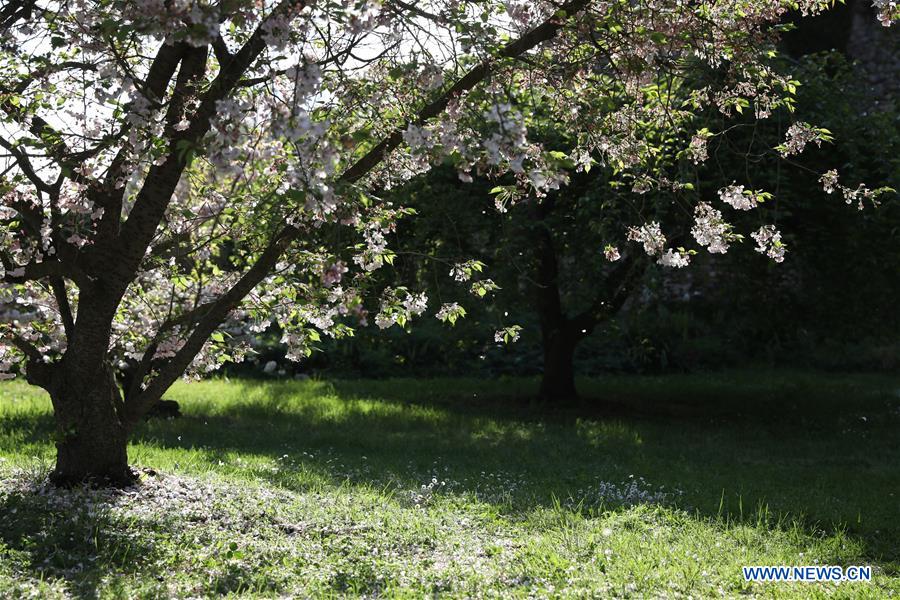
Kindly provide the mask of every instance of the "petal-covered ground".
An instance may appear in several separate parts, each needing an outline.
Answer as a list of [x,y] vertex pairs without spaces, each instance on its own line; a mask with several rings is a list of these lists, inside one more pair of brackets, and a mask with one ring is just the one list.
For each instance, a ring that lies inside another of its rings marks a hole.
[[[140,484],[124,490],[56,489],[45,482],[52,455],[47,399],[16,383],[0,387],[0,597],[313,597],[650,597],[887,597],[900,594],[897,547],[898,450],[894,436],[900,417],[897,381],[881,378],[821,378],[792,374],[735,381],[733,398],[717,400],[727,384],[715,378],[651,378],[585,382],[588,391],[606,390],[604,409],[590,405],[536,410],[509,400],[534,382],[416,382],[284,383],[212,382],[180,386],[172,392],[186,413],[182,419],[148,422],[129,451],[141,471]],[[875,579],[868,583],[746,583],[741,565],[872,565]],[[656,397],[664,417],[651,417],[646,405]],[[748,405],[751,394],[768,411]],[[813,393],[819,413],[804,402]],[[843,398],[842,411],[831,410]]]

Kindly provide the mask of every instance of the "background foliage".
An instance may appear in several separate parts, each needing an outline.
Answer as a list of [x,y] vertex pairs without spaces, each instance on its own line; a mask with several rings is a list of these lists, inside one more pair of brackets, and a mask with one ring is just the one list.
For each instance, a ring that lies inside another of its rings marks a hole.
[[[766,215],[779,223],[790,251],[784,264],[776,265],[752,251],[752,240],[724,256],[697,255],[692,268],[677,272],[650,266],[617,318],[602,324],[577,348],[576,367],[580,374],[700,370],[752,364],[797,366],[847,370],[892,370],[900,366],[900,313],[894,307],[900,288],[900,209],[896,195],[887,195],[878,209],[858,212],[835,195],[825,195],[816,175],[836,164],[848,186],[864,181],[900,188],[900,114],[890,93],[871,87],[870,64],[862,64],[845,53],[847,21],[839,15],[805,24],[786,38],[785,67],[805,83],[798,91],[797,114],[834,134],[835,142],[810,149],[796,162],[777,159],[769,150],[781,141],[786,115],[737,128],[709,142],[710,160],[696,172],[696,194],[707,198],[739,176],[754,188],[774,191]],[[558,243],[563,298],[571,307],[583,306],[609,271],[602,252],[609,239],[608,223],[620,222],[636,195],[610,186],[608,174],[599,168],[553,197],[558,208],[541,218],[536,207],[525,202],[502,214],[494,209],[494,182],[482,179],[463,184],[451,168],[437,169],[393,192],[394,203],[416,209],[415,225],[401,223],[391,243],[399,255],[389,283],[427,290],[436,304],[444,295],[457,299],[467,294],[448,274],[454,260],[474,256],[486,262],[484,274],[501,286],[485,300],[461,301],[468,315],[453,327],[432,319],[415,319],[404,331],[362,328],[352,340],[324,344],[299,370],[343,375],[536,374],[542,367],[539,320],[534,308],[533,249],[535,220],[545,217]],[[507,347],[494,342],[493,331],[514,323],[524,327],[520,341]],[[259,364],[282,361],[273,339],[259,355]]]

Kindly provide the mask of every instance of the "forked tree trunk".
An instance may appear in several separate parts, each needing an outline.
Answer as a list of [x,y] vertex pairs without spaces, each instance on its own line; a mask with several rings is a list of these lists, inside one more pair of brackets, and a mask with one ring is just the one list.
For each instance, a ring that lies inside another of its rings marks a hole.
[[51,474],[51,479],[55,484],[63,486],[87,482],[97,485],[127,485],[135,480],[135,475],[128,465],[127,454],[128,431],[121,420],[121,396],[110,365],[106,364],[94,372],[75,372],[64,364],[54,375],[50,393],[56,419],[56,438],[57,456],[55,469]]

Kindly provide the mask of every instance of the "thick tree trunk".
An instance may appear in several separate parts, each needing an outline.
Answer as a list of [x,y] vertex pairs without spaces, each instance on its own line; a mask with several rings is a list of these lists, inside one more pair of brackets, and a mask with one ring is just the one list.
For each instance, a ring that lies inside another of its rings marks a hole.
[[135,473],[128,467],[127,452],[127,430],[120,418],[122,399],[110,366],[106,364],[93,373],[72,373],[65,364],[55,375],[51,390],[51,397],[54,407],[57,428],[56,435],[57,457],[55,470],[51,473],[51,479],[55,484],[64,486],[84,483],[119,486],[131,483],[135,480]]
[[544,362],[543,371],[540,388],[540,396],[543,400],[554,401],[563,401],[578,398],[575,384],[574,355],[578,339],[570,333],[559,329],[544,332],[543,348]]

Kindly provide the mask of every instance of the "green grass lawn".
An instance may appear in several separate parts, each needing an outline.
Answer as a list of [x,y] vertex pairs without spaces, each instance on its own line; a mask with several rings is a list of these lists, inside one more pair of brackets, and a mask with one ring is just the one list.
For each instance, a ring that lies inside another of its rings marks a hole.
[[[807,597],[878,598],[900,595],[900,378],[761,371],[702,376],[620,377],[580,382],[586,399],[581,405],[551,408],[529,404],[535,380],[419,380],[307,382],[214,381],[177,385],[168,396],[181,402],[184,418],[144,424],[130,449],[131,462],[144,469],[142,487],[118,493],[84,490],[55,491],[42,484],[52,460],[50,402],[18,381],[0,386],[0,597],[204,597],[221,595],[282,597],[377,596],[418,598],[428,594],[452,597]],[[872,583],[744,583],[741,565],[873,565]]]

